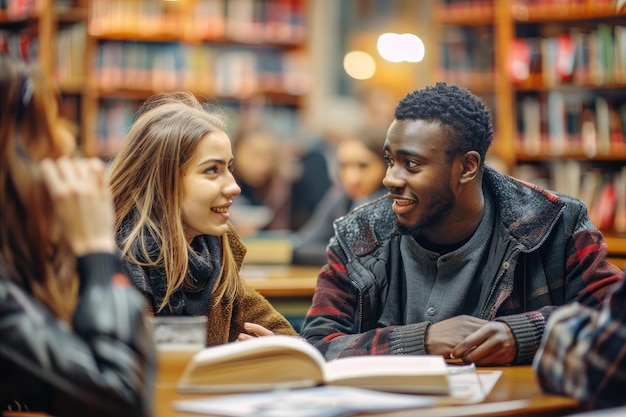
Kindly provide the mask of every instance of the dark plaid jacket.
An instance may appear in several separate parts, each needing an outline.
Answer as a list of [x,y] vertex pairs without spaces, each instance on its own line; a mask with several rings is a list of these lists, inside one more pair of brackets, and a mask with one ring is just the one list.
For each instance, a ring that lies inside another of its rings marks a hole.
[[[500,266],[493,269],[496,275],[491,295],[482,309],[481,319],[505,321],[511,328],[517,343],[518,353],[515,363],[529,363],[537,350],[549,315],[558,306],[575,301],[593,307],[599,307],[611,286],[621,279],[621,270],[606,261],[607,245],[602,235],[592,223],[582,201],[556,194],[502,174],[485,165],[483,182],[493,196],[497,214],[497,238],[503,242],[513,240],[503,259],[494,259]],[[395,216],[389,198],[382,198],[334,221],[335,233],[327,249],[328,262],[320,273],[312,305],[303,324],[302,335],[322,352],[328,360],[343,356],[377,354],[425,354],[424,337],[429,322],[382,326],[377,323],[386,297],[389,277],[403,273],[399,247],[401,237],[392,226]]]
[[534,366],[543,389],[548,392],[575,397],[581,401],[585,407],[590,409],[620,407],[625,407],[620,411],[626,414],[626,397],[623,392],[626,382],[626,281],[622,283],[609,297],[600,311],[574,303],[559,309],[553,314],[548,322],[545,335],[534,361]]

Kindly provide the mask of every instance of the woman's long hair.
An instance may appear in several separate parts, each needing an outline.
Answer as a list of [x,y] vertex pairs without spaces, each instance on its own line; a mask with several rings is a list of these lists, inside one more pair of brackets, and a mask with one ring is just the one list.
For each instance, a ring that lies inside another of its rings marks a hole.
[[[191,93],[178,92],[159,94],[147,100],[137,112],[136,119],[113,161],[110,178],[115,210],[115,224],[118,235],[118,245],[125,259],[136,265],[155,267],[163,271],[167,279],[167,290],[156,311],[161,311],[168,303],[173,293],[183,287],[193,288],[188,266],[190,246],[185,237],[181,208],[183,195],[182,172],[193,156],[201,140],[208,134],[224,129],[224,122],[220,116],[204,109]],[[239,290],[242,281],[227,237],[225,233],[222,238],[222,265],[219,278],[212,292],[212,301],[217,304],[222,298],[233,299]],[[158,254],[150,253],[150,242],[154,242],[159,250]]]
[[0,56],[0,261],[9,278],[32,293],[58,317],[69,322],[76,304],[78,283],[75,270],[75,258],[63,238],[62,231],[55,219],[50,199],[41,180],[37,164],[42,159],[48,157],[55,158],[65,153],[70,145],[58,112],[58,93],[53,84],[49,83],[39,69],[25,64],[5,55]]

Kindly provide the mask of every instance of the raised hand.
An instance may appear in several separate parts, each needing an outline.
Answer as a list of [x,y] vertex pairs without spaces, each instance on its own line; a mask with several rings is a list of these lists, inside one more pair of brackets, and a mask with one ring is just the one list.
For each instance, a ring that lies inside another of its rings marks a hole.
[[51,198],[55,215],[59,221],[63,235],[76,256],[97,252],[114,252],[116,248],[113,229],[114,216],[113,207],[108,187],[105,178],[105,167],[103,162],[97,158],[87,159],[74,159],[63,157],[56,160],[48,159],[43,160],[40,164],[43,181]]

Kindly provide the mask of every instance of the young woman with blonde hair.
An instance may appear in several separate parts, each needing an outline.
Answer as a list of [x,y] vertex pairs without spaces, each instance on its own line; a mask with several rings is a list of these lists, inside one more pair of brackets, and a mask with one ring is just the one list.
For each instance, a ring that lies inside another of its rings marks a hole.
[[239,273],[246,249],[229,220],[228,210],[233,200],[241,191],[232,174],[233,157],[230,140],[224,131],[225,125],[219,113],[204,108],[191,93],[160,93],[147,100],[138,111],[135,121],[113,161],[110,178],[116,214],[117,240],[129,277],[150,302],[149,315],[208,315],[206,346],[222,344],[256,335],[283,334],[296,335],[295,329],[261,295],[244,282]]
[[57,416],[150,416],[155,363],[155,349],[149,326],[144,316],[145,302],[123,273],[116,252],[113,225],[113,208],[102,161],[95,159],[74,159],[69,157],[75,145],[58,112],[58,92],[39,70],[0,53],[0,334],[0,415],[5,411],[43,412]]

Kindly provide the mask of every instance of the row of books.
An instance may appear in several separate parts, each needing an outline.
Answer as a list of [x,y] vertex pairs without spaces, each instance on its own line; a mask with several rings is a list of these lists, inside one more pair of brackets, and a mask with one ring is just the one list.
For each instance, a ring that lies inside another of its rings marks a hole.
[[243,42],[258,43],[264,42],[289,43],[299,43],[304,40],[305,30],[304,26],[305,0],[197,0],[189,2],[172,2],[148,0],[93,0],[91,9],[89,30],[92,35],[99,36],[122,34],[139,38],[148,37],[171,36],[180,39],[213,40],[225,38]]
[[552,37],[542,37],[516,38],[509,50],[508,68],[510,77],[514,82],[523,83],[535,76],[540,79],[540,85],[551,88],[563,84],[571,84],[587,86],[597,86],[615,84],[626,84],[626,26],[601,23],[594,28],[586,31],[579,27],[573,27],[568,32]]
[[3,30],[0,30],[0,53],[7,54],[17,58],[25,62],[33,63],[38,61],[39,39],[32,31],[25,31],[15,32]]
[[482,26],[445,26],[442,31],[442,41],[440,45],[441,63],[439,67],[440,78],[452,83],[468,86],[474,86],[482,84],[493,84],[495,69],[494,36],[492,28]]
[[518,164],[513,174],[516,177],[538,185],[582,200],[587,206],[592,222],[601,230],[619,233],[626,233],[626,167],[610,166],[605,167],[591,166],[589,162],[573,160],[553,160],[539,164]]
[[[266,102],[255,103],[221,100],[214,97],[198,96],[199,100],[207,106],[217,106],[227,119],[227,134],[232,135],[241,121],[245,120],[254,124],[254,120],[260,120],[280,139],[286,142],[300,137],[301,126],[297,108],[288,106],[276,105]],[[96,141],[96,154],[106,159],[117,152],[133,121],[141,100],[119,99],[101,99],[98,107]],[[72,114],[76,109],[64,109],[64,113],[72,120]],[[64,100],[69,106],[72,102],[76,107],[80,105],[78,100]]]
[[613,97],[595,96],[590,92],[565,94],[561,92],[553,91],[543,95],[527,95],[518,102],[518,130],[520,150],[529,155],[578,155],[590,158],[603,155],[626,156],[626,102]]
[[6,13],[7,20],[20,20],[38,14],[41,9],[41,0],[0,0],[0,13]]
[[269,47],[259,47],[251,48],[205,44],[194,44],[171,42],[160,43],[148,42],[104,41],[98,49],[95,75],[97,84],[101,89],[110,90],[129,88],[150,91],[184,89],[200,93],[228,97],[247,97],[256,93],[277,92],[295,96],[300,96],[306,93],[309,87],[309,75],[306,55],[302,51],[294,50],[285,51],[279,48]]

